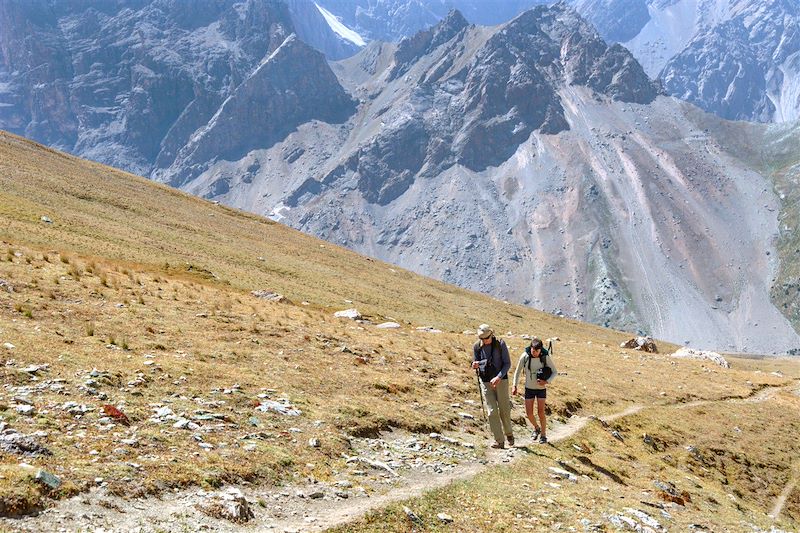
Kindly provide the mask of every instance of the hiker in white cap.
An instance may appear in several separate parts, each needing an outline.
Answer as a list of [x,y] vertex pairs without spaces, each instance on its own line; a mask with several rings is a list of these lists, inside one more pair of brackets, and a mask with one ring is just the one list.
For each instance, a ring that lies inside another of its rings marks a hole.
[[473,347],[473,359],[472,368],[477,370],[479,375],[481,388],[487,404],[489,424],[495,440],[493,448],[504,448],[507,439],[509,445],[514,446],[513,431],[511,421],[511,405],[509,393],[508,374],[511,364],[508,348],[503,340],[496,338],[493,331],[489,325],[481,324],[477,331],[479,339]]

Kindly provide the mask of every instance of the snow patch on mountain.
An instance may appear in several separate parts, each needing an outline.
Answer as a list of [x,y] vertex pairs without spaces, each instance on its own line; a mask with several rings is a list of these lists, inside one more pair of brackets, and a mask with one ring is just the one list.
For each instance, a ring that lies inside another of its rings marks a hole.
[[314,4],[325,19],[332,30],[338,35],[346,40],[355,44],[360,47],[367,46],[365,40],[355,31],[345,25],[332,13],[317,3]]

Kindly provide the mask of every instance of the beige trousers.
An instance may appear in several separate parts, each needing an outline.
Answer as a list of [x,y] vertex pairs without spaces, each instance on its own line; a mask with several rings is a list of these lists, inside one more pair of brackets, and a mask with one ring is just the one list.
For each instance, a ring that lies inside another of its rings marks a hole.
[[485,383],[481,381],[481,385],[486,403],[488,412],[489,425],[496,442],[501,444],[504,443],[507,436],[512,436],[513,432],[511,420],[511,404],[509,392],[509,380],[505,379],[498,382],[496,389],[492,389],[490,383]]

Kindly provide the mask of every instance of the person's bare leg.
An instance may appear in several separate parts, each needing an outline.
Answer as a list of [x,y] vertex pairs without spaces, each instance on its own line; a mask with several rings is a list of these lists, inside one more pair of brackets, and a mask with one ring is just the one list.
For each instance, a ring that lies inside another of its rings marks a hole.
[[545,398],[536,398],[537,403],[539,420],[540,421],[541,435],[542,437],[546,436],[546,425],[545,402]]
[[534,407],[535,399],[526,399],[525,402],[526,415],[528,419],[531,423],[535,430],[539,431],[539,426],[534,413]]

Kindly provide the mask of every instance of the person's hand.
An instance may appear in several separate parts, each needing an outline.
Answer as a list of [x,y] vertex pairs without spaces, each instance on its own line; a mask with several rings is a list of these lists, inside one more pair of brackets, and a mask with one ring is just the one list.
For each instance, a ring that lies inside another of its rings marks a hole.
[[538,379],[537,378],[537,382],[539,386],[546,387],[547,383],[547,381],[546,380]]
[[478,369],[479,367],[479,362],[477,361],[473,361],[472,366],[473,369]]
[[518,387],[516,386],[514,386],[512,390],[512,395],[517,395],[518,393]]
[[500,377],[495,376],[490,382],[492,388],[495,389],[496,389],[498,382],[499,384],[500,378]]

